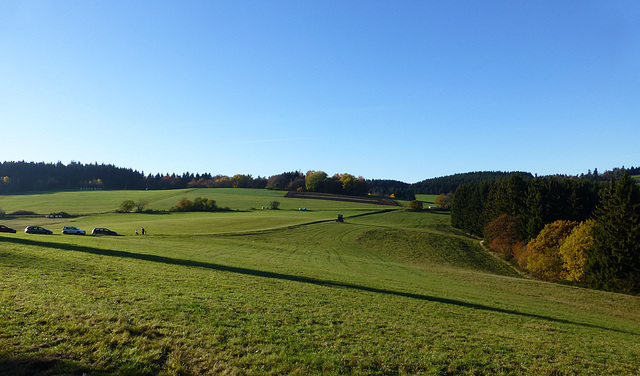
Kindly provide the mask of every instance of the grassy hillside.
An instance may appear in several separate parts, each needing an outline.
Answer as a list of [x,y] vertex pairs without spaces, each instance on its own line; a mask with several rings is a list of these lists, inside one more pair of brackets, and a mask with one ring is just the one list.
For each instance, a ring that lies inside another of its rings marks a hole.
[[[430,374],[517,374],[524,375],[635,374],[640,371],[640,298],[521,279],[504,263],[483,253],[477,242],[449,227],[449,214],[378,211],[387,207],[339,202],[280,198],[284,211],[248,210],[268,204],[276,192],[243,190],[198,190],[194,191],[133,192],[149,200],[156,209],[171,206],[181,197],[208,196],[223,205],[247,210],[240,212],[151,214],[95,214],[68,220],[47,220],[53,231],[70,222],[88,230],[98,225],[117,229],[127,236],[112,237],[0,234],[0,374],[158,374],[177,375],[200,374]],[[49,195],[22,195],[1,198],[0,206],[46,213],[47,208],[76,207],[79,214],[108,212],[106,201],[118,204],[132,192],[77,192],[77,205],[62,192]],[[2,223],[18,229],[35,219],[23,218]],[[144,225],[150,236],[133,236],[133,229]],[[346,215],[345,223],[334,222],[337,212]],[[311,211],[299,212],[297,207],[308,207]]]

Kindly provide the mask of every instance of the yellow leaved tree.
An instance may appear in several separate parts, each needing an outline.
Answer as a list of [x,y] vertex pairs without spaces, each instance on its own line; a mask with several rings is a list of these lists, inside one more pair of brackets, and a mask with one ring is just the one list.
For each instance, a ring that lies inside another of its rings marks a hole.
[[529,253],[526,268],[543,278],[552,281],[556,281],[565,278],[565,273],[563,266],[564,262],[562,256],[559,251],[561,245],[571,232],[578,224],[578,222],[559,220],[545,226],[536,238],[531,240],[528,244],[527,247]]
[[594,241],[593,232],[594,220],[587,220],[574,228],[570,234],[560,246],[559,251],[563,259],[563,267],[565,274],[565,279],[569,281],[584,282],[584,269],[587,263],[588,251],[593,245]]

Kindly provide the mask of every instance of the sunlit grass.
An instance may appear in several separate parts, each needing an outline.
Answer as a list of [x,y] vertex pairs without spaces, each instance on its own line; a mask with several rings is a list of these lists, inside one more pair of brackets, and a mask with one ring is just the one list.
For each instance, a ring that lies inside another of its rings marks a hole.
[[[124,237],[0,234],[0,374],[213,374],[389,374],[453,375],[458,374],[551,375],[610,374],[627,375],[640,373],[640,298],[523,279],[498,260],[484,254],[477,242],[450,228],[448,214],[391,211],[370,215],[362,206],[345,212],[345,223],[336,223],[335,214],[344,210],[343,203],[323,202],[324,208],[303,213],[296,210],[171,214],[105,214],[75,218],[73,224],[88,229],[96,223],[122,231]],[[272,198],[241,190],[237,207]],[[134,236],[133,230],[143,225],[150,230],[150,236]]]

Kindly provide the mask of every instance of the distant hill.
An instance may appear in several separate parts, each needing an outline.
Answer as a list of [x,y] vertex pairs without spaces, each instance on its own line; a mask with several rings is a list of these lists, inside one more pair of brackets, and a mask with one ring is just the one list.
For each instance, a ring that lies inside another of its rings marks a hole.
[[479,172],[474,172],[462,173],[435,178],[427,179],[410,185],[410,189],[417,194],[431,194],[454,193],[458,187],[463,184],[488,180],[491,181],[503,178],[507,178],[513,174],[516,174],[524,178],[533,178],[533,174],[526,172],[521,172],[481,171]]

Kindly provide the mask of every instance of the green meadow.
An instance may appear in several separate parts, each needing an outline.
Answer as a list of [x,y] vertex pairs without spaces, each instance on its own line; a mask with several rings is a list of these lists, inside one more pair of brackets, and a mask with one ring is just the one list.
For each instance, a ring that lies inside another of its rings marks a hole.
[[[0,223],[19,230],[17,234],[0,234],[0,375],[189,375],[212,374],[239,375],[415,375],[631,375],[640,373],[640,298],[532,280],[485,252],[478,241],[452,228],[447,212],[408,212],[402,207],[283,197],[283,192],[243,189],[192,189],[159,191],[90,191],[0,196],[0,207],[7,213],[25,209],[41,215],[2,219]],[[232,210],[212,213],[165,213],[182,198],[207,197]],[[120,233],[120,237],[60,235],[64,225],[77,226],[90,232],[93,227],[107,227]],[[146,200],[154,213],[115,213],[121,201]],[[54,235],[30,235],[23,232],[26,225],[40,225],[54,231]],[[68,212],[73,218],[47,219],[45,213]],[[281,201],[280,210],[261,210],[273,200]],[[434,201],[435,196],[419,196],[426,206]],[[150,234],[136,237],[135,232],[143,226]],[[344,224],[334,221],[339,213],[345,216]]]

